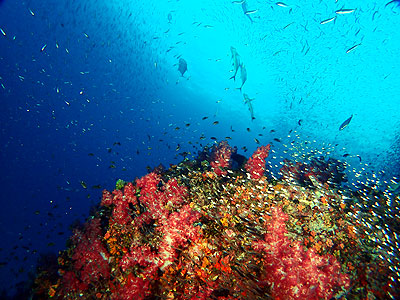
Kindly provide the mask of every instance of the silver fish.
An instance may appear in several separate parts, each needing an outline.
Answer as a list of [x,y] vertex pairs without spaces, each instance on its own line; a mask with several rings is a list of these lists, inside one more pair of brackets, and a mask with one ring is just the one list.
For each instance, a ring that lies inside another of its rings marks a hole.
[[258,12],[257,8],[256,10],[249,10],[244,13],[247,15],[253,14]]
[[247,79],[247,72],[245,67],[243,63],[241,66],[241,76],[242,84],[240,88],[239,87],[240,91],[242,91],[242,88]]
[[230,79],[232,79],[233,78],[235,82],[235,78],[240,66],[241,66],[242,62],[241,64],[240,56],[236,50],[237,49],[232,46],[231,47],[231,57],[235,73],[234,74]]
[[360,43],[358,44],[357,44],[353,46],[346,51],[346,53],[349,53],[354,50],[359,46],[362,44]]
[[243,1],[242,6],[243,13],[248,17],[252,24],[253,22],[253,21],[249,14],[247,14],[248,11],[247,6],[247,2],[245,1]]
[[348,126],[353,116],[352,114],[351,116],[342,123],[339,128],[339,131],[343,130],[344,128]]
[[336,16],[333,17],[322,21],[319,23],[322,24],[322,25],[330,22],[335,20],[336,18]]
[[334,13],[339,14],[347,14],[351,13],[355,11],[355,9],[342,9],[338,10]]
[[256,99],[254,98],[249,98],[249,96],[245,93],[243,93],[244,100],[245,104],[247,104],[251,115],[251,119],[253,120],[255,119],[252,104],[251,102]]

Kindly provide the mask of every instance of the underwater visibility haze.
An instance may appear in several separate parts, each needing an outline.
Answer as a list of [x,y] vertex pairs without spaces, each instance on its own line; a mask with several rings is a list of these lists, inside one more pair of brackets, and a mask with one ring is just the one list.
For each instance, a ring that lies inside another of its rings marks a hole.
[[195,0],[110,0],[32,0],[20,1],[2,0],[0,4],[0,68],[1,130],[0,299],[332,299],[399,299],[400,195],[400,30],[400,1],[323,0],[319,1]]

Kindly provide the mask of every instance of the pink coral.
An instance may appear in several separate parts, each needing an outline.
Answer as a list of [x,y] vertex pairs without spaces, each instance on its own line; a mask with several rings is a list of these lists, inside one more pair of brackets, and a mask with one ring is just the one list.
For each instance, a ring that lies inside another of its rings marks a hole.
[[258,147],[251,157],[250,157],[245,165],[246,172],[247,171],[250,175],[251,179],[255,180],[260,179],[263,175],[265,171],[265,165],[266,161],[265,161],[269,154],[270,149],[270,145],[268,144],[269,145],[265,146]]
[[[176,253],[174,248],[184,245],[188,239],[197,240],[200,235],[199,229],[193,227],[193,223],[198,219],[200,214],[192,210],[189,205],[184,204],[188,195],[187,188],[179,185],[176,179],[170,179],[164,186],[159,189],[158,184],[161,178],[155,173],[151,173],[137,180],[137,185],[140,189],[140,201],[148,210],[133,220],[138,227],[145,223],[149,224],[153,220],[157,221],[158,230],[163,233],[163,239],[160,245],[159,250],[160,259],[164,264],[160,267],[163,269],[175,259]],[[132,248],[130,254],[125,257],[122,262],[123,268],[127,268],[132,264],[143,262],[144,257],[144,253],[151,254],[144,248]],[[172,207],[175,209],[181,207],[177,212],[170,213],[168,207]]]
[[119,264],[124,272],[128,272],[130,268],[137,266],[141,271],[141,276],[135,276],[133,271],[129,273],[128,277],[124,285],[119,288],[118,293],[118,297],[111,297],[114,299],[141,299],[151,294],[149,286],[150,286],[151,282],[158,279],[158,270],[161,262],[158,258],[156,253],[152,251],[148,245],[138,246],[133,245],[130,250],[130,252],[124,255]]
[[253,247],[256,250],[264,254],[264,283],[272,287],[272,294],[275,299],[330,299],[334,293],[334,289],[342,286],[348,289],[349,285],[349,275],[341,273],[339,262],[331,255],[327,255],[321,256],[311,249],[305,251],[299,241],[291,241],[287,236],[287,231],[285,223],[288,219],[288,215],[283,212],[281,208],[277,208],[273,210],[272,220],[267,227],[268,231],[263,240],[254,242]]
[[[72,256],[74,274],[69,274],[66,280],[70,280],[74,291],[77,288],[86,288],[90,283],[99,281],[101,277],[105,279],[108,279],[110,275],[110,268],[108,262],[108,253],[102,242],[102,238],[100,224],[100,219],[95,218],[85,225],[84,232],[76,231],[72,239],[72,240],[76,246]],[[77,278],[81,279],[78,282]],[[75,274],[80,274],[76,276]]]
[[124,202],[131,203],[132,205],[136,205],[137,204],[136,191],[136,187],[131,183],[133,182],[128,182],[124,187],[124,192],[123,190],[124,198],[125,196]]
[[103,206],[108,206],[112,205],[113,201],[113,197],[111,193],[109,191],[105,190],[103,190],[102,195],[102,199],[100,205]]
[[141,188],[141,195],[154,194],[157,190],[157,186],[160,180],[160,175],[159,175],[154,172],[152,172],[148,174],[139,179],[137,179],[136,183],[137,187]]
[[163,220],[163,223],[159,230],[163,233],[163,239],[159,247],[160,253],[160,258],[163,260],[163,264],[160,269],[163,269],[176,259],[176,253],[175,249],[186,244],[188,240],[198,241],[202,234],[200,227],[194,227],[193,224],[200,216],[201,214],[191,209],[189,205],[185,205],[177,212],[171,213],[167,219]]
[[129,223],[132,219],[130,217],[128,212],[129,206],[128,202],[126,201],[122,191],[120,190],[114,190],[112,193],[114,197],[113,198],[113,203],[115,206],[112,213],[112,221],[119,224],[123,224],[125,225]]
[[230,167],[230,160],[232,152],[232,149],[226,141],[223,141],[213,148],[212,157],[211,155],[212,162],[211,160],[210,164],[214,172],[218,175],[226,175],[227,173],[228,172],[224,169]]
[[130,252],[124,255],[120,262],[121,269],[125,272],[126,272],[128,268],[138,265],[145,267],[149,265],[155,264],[157,265],[156,253],[151,251],[150,247],[147,245],[139,246],[133,245],[130,250]]
[[133,273],[130,273],[123,284],[119,284],[116,290],[112,293],[111,298],[113,300],[140,300],[144,299],[150,295],[151,296],[150,281],[143,278],[134,276]]
[[140,189],[140,203],[146,207],[148,211],[148,217],[151,217],[153,219],[157,219],[165,217],[167,213],[167,211],[165,207],[165,203],[160,199],[160,193],[158,189],[158,185],[160,181],[160,176],[154,172],[152,172],[137,180],[136,184]]
[[187,198],[188,192],[187,194],[187,189],[185,186],[181,186],[179,185],[177,180],[173,178],[167,182],[167,183],[163,189],[163,198],[165,198],[161,201],[166,205],[170,207],[175,207],[173,208],[180,207],[185,201],[186,196]]
[[105,190],[103,191],[103,195],[101,203],[101,206],[109,206],[114,205],[112,216],[112,222],[124,225],[129,224],[132,220],[129,214],[129,204],[136,205],[137,203],[137,199],[135,195],[136,190],[132,183],[130,182],[124,186],[124,190],[115,190],[111,193]]
[[137,181],[137,186],[141,188],[140,193],[140,202],[147,208],[148,212],[147,214],[138,220],[138,225],[143,217],[143,220],[153,219],[157,220],[167,218],[169,213],[167,207],[179,208],[184,203],[187,196],[187,188],[178,184],[177,180],[173,178],[168,181],[162,188],[158,189],[158,184],[161,178],[155,172],[148,174]]

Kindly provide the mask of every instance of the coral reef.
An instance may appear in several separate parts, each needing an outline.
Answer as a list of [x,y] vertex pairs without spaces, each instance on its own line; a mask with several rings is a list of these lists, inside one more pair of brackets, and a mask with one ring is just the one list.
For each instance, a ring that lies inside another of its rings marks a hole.
[[[245,165],[245,169],[229,169],[232,150],[226,141],[213,148],[208,163],[187,160],[166,170],[154,171],[132,182],[120,181],[113,193],[105,190],[98,210],[88,219],[83,229],[75,231],[68,248],[58,256],[58,273],[41,268],[35,282],[36,299],[282,299],[394,299],[399,296],[399,258],[393,254],[399,242],[397,234],[373,232],[369,228],[383,222],[384,215],[380,214],[381,220],[376,219],[377,213],[364,209],[360,199],[347,197],[335,184],[321,175],[330,172],[323,163],[313,165],[315,183],[311,186],[286,180],[288,176],[295,178],[304,167],[287,166],[282,180],[269,181],[265,175],[265,161],[271,146],[259,147]],[[399,224],[391,219],[393,228]],[[381,208],[385,201],[381,194]]]

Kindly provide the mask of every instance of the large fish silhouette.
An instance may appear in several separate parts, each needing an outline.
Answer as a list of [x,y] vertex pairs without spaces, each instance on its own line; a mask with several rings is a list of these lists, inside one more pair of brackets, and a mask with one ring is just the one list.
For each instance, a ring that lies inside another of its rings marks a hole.
[[254,120],[255,119],[254,114],[253,107],[251,102],[256,99],[254,98],[249,98],[249,96],[245,93],[243,93],[244,100],[245,104],[247,104],[249,110],[251,115],[251,120]]
[[242,63],[241,64],[240,56],[234,47],[231,46],[231,53],[232,57],[231,57],[235,73],[234,74],[230,79],[232,79],[233,78],[235,82],[236,75]]
[[179,59],[179,65],[178,70],[181,74],[183,78],[184,73],[187,71],[187,62],[182,58]]

